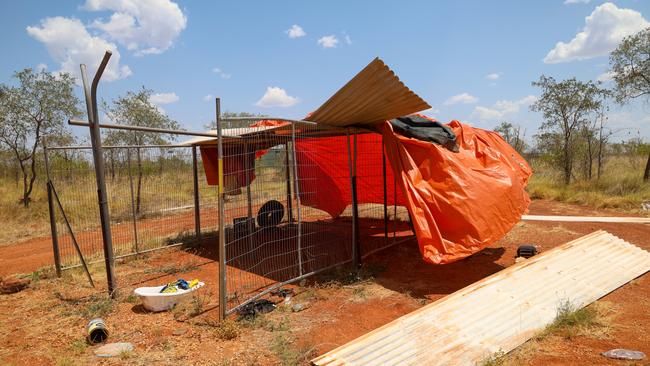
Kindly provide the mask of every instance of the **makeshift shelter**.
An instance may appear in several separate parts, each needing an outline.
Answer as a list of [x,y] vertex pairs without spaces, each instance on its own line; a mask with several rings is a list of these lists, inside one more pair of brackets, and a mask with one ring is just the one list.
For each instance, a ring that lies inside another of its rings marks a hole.
[[[408,234],[413,230],[425,261],[436,264],[450,263],[474,253],[499,239],[521,218],[529,202],[524,189],[531,172],[525,161],[497,134],[453,121],[446,125],[415,113],[431,107],[404,85],[381,60],[375,59],[326,102],[303,120],[279,118],[222,118],[219,98],[215,99],[217,131],[202,132],[113,124],[100,124],[97,112],[97,85],[112,53],[106,52],[91,86],[81,66],[89,121],[69,120],[70,124],[89,127],[97,190],[102,243],[109,293],[115,295],[114,257],[101,136],[102,128],[197,137],[176,147],[191,148],[195,228],[196,237],[202,239],[196,148],[200,147],[207,183],[217,186],[217,216],[219,289],[219,311],[222,318],[283,285],[348,262],[357,267],[365,256],[414,237]],[[55,266],[60,270],[53,201],[49,198]],[[139,254],[137,231],[137,201],[130,192],[135,251],[124,255]],[[83,246],[77,245],[71,226],[67,225],[75,249],[84,267]],[[154,146],[118,146],[112,148],[125,149],[128,163],[131,149],[137,151]],[[48,187],[64,212],[51,181]]]
[[[224,120],[220,123],[239,123],[239,127],[221,128],[222,164],[216,146],[220,139],[199,137],[185,143],[200,147],[208,184],[218,185],[222,166],[223,192],[230,202],[225,203],[224,224],[229,231],[225,240],[226,262],[253,276],[230,286],[240,289],[245,282],[251,290],[264,288],[271,284],[258,278],[271,278],[278,285],[345,261],[358,264],[363,255],[391,245],[370,244],[376,233],[358,222],[364,206],[376,212],[365,217],[380,219],[383,205],[384,238],[388,238],[388,206],[393,206],[392,222],[396,220],[396,206],[404,206],[424,260],[433,264],[450,263],[471,255],[502,238],[527,210],[529,199],[524,190],[532,171],[524,159],[496,133],[472,127],[457,121],[441,124],[428,116],[412,114],[431,107],[406,87],[382,61],[376,59],[302,122],[280,119],[245,118]],[[266,200],[283,202],[273,204],[283,221],[283,231],[272,233],[257,228],[255,213],[267,209]],[[286,199],[279,198],[281,187],[272,193],[266,188],[272,181],[257,182],[263,172],[259,165],[272,165],[286,172],[284,179],[277,174],[273,182],[286,181]],[[350,241],[324,231],[311,232],[304,228],[316,223],[348,226],[351,230]],[[337,221],[343,213],[351,211],[352,221]],[[393,237],[409,227],[393,225]],[[228,295],[245,302],[245,296],[228,291]],[[289,232],[296,218],[297,211],[298,232]]]
[[[372,126],[377,133],[368,132],[357,137],[359,145],[364,147],[356,152],[365,158],[360,164],[370,166],[381,166],[382,148],[390,164],[386,172],[387,182],[394,182],[393,171],[397,171],[397,197],[388,199],[386,204],[404,206],[408,209],[424,260],[434,264],[445,264],[464,258],[495,242],[505,235],[526,211],[530,201],[524,189],[531,174],[531,169],[524,159],[496,133],[453,121],[448,125],[457,139],[456,152],[438,144],[406,136],[395,131],[389,121]],[[305,139],[296,143],[297,175],[316,177],[308,180],[299,180],[302,204],[325,211],[333,217],[338,217],[352,202],[350,179],[337,173],[348,168],[346,136]],[[358,186],[357,204],[384,203],[382,176],[375,176]],[[243,167],[242,154],[232,154],[224,162],[226,191],[229,186],[245,187],[243,172],[248,171]],[[216,150],[203,148],[201,152],[209,184],[217,184]],[[268,125],[285,126],[289,123],[278,121],[263,121]],[[281,130],[265,129],[272,133]],[[255,178],[251,174],[249,182]],[[252,150],[246,154],[255,154]]]

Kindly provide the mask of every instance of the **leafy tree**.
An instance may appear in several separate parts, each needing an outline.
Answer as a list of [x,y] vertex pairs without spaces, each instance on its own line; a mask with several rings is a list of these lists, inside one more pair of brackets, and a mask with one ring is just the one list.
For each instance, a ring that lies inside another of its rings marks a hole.
[[[238,112],[232,112],[226,111],[222,113],[222,118],[227,119],[227,118],[242,117],[267,117],[266,115],[257,113],[242,112],[236,113]],[[240,121],[229,121],[223,124],[223,128],[235,128],[248,127],[252,123],[249,121],[244,120]],[[216,122],[217,121],[213,120],[204,125],[205,128],[213,130],[217,128],[216,126]]]
[[521,154],[523,154],[526,148],[526,144],[524,139],[525,131],[523,133],[521,130],[521,126],[515,125],[511,123],[504,121],[499,124],[494,130],[500,134],[504,139],[509,144],[517,151]]
[[[624,38],[617,48],[610,54],[610,63],[611,71],[615,85],[615,97],[617,102],[621,104],[627,103],[634,99],[641,98],[648,100],[650,97],[650,28],[646,28],[638,33]],[[646,182],[650,177],[650,153],[645,168],[643,178]]]
[[[111,105],[104,102],[103,107],[112,123],[146,127],[181,130],[179,123],[173,120],[159,110],[150,100],[153,91],[144,87],[136,92],[130,91],[114,100]],[[171,143],[176,139],[175,135],[136,131],[116,130],[111,130],[106,135],[104,140],[106,144],[115,145],[163,145]],[[143,172],[143,160],[140,148],[136,148],[137,172],[136,199],[136,212],[140,214],[141,204],[141,191]]]
[[541,89],[541,97],[531,106],[531,110],[542,113],[545,120],[540,127],[543,136],[554,136],[554,141],[559,142],[559,153],[556,159],[563,169],[564,183],[569,184],[572,176],[575,154],[576,143],[580,130],[589,120],[592,115],[602,107],[605,98],[609,95],[608,91],[600,87],[599,83],[591,81],[583,82],[573,78],[558,82],[554,78],[542,75],[538,81],[531,84]]
[[79,101],[74,92],[74,78],[65,72],[57,76],[43,70],[37,73],[28,68],[14,74],[14,78],[18,81],[16,86],[0,84],[0,144],[5,146],[12,154],[20,170],[22,177],[23,190],[21,200],[24,206],[28,206],[34,183],[37,177],[37,152],[43,137],[56,137],[69,136],[64,123],[68,118],[80,115]]

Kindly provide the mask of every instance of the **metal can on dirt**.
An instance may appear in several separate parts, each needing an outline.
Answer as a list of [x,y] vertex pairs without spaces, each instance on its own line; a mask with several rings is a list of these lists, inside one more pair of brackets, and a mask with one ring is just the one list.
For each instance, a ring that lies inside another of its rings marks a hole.
[[86,328],[87,338],[89,343],[94,344],[101,343],[105,341],[108,337],[108,331],[103,319],[99,318],[94,319],[90,320]]

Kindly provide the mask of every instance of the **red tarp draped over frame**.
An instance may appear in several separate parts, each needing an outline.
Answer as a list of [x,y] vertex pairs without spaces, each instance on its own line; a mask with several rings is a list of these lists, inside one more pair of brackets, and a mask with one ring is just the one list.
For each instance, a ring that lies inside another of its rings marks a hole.
[[[524,189],[532,172],[525,160],[496,133],[472,127],[453,120],[449,125],[457,136],[459,152],[454,153],[438,145],[396,134],[388,121],[377,128],[381,134],[357,135],[357,147],[358,203],[383,203],[383,184],[381,170],[381,139],[383,135],[388,163],[387,178],[389,205],[393,204],[393,171],[397,171],[397,204],[407,206],[424,260],[434,264],[450,263],[468,256],[501,239],[519,220],[526,211],[530,201]],[[345,136],[299,140],[296,147],[302,204],[323,210],[337,217],[351,202],[351,189],[348,168],[347,141]],[[216,173],[216,165],[210,164],[211,159],[203,158],[207,176],[209,169]]]

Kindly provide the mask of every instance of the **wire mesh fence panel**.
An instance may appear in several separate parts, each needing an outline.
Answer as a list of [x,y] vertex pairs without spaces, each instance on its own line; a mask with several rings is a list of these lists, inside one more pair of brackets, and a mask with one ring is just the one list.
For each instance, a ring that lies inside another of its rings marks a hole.
[[79,256],[75,248],[75,239],[83,256],[90,262],[102,259],[102,238],[99,229],[99,212],[97,208],[97,194],[92,155],[91,150],[65,149],[65,150],[49,150],[49,173],[52,184],[52,195],[56,229],[62,268],[74,267],[81,264]]
[[[375,133],[353,135],[351,143],[353,149],[356,144],[356,162],[352,162],[356,167],[356,179],[359,203],[358,209],[361,255],[365,256],[399,242],[415,238],[411,228],[408,210],[403,205],[406,201],[395,179],[391,166],[383,154],[382,135]],[[351,208],[347,208],[343,215],[351,215]]]
[[[195,238],[196,228],[192,147],[153,147],[108,147],[103,150],[113,249],[116,257],[125,256],[166,247],[170,245],[192,242]],[[66,148],[49,149],[49,168],[51,181],[62,208],[55,211],[61,264],[64,269],[80,265],[80,260],[74,248],[73,238],[77,240],[82,253],[89,263],[103,260],[103,242],[100,227],[95,175],[91,149],[87,148],[70,147]],[[197,163],[198,189],[202,231],[208,234],[216,230],[216,190],[206,184],[200,159]],[[73,236],[65,224],[65,217],[70,224]]]
[[[313,272],[350,260],[351,236],[351,223],[350,219],[334,220],[326,212],[301,204],[301,200],[323,193],[306,187],[316,187],[309,181],[317,179],[318,169],[311,169],[315,163],[307,159],[296,158],[296,150],[303,154],[308,153],[310,148],[306,129],[303,125],[300,130],[293,131],[289,128],[271,135],[248,136],[242,141],[224,140],[224,184],[225,194],[224,217],[226,236],[226,282],[228,305],[230,311],[279,284],[300,278]],[[243,128],[224,131],[226,136],[239,136],[247,130]]]

